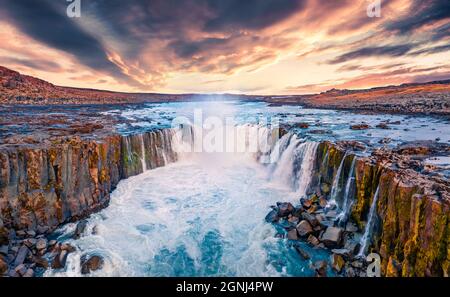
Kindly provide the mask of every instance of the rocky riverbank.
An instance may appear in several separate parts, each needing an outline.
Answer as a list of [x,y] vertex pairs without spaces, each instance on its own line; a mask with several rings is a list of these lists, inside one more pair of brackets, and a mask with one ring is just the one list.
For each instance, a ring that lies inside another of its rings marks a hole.
[[[312,171],[311,187],[308,192],[308,199],[303,199],[299,205],[279,204],[271,214],[271,222],[283,222],[287,224],[287,237],[293,240],[305,240],[314,246],[330,249],[333,254],[332,266],[344,276],[363,276],[366,263],[355,258],[362,243],[355,238],[362,237],[370,224],[370,235],[366,242],[365,251],[380,253],[382,274],[391,276],[433,276],[448,275],[449,270],[448,244],[449,230],[448,225],[450,185],[446,176],[440,172],[439,166],[426,163],[427,158],[447,154],[450,150],[447,144],[432,142],[407,143],[394,150],[375,149],[369,157],[356,156],[355,151],[365,150],[365,145],[354,141],[344,141],[333,143],[325,141],[318,145]],[[46,266],[63,267],[68,255],[74,248],[53,241],[52,234],[56,228],[69,222],[78,221],[108,205],[111,193],[120,180],[177,160],[177,156],[172,147],[172,129],[167,129],[126,136],[117,134],[106,128],[94,127],[95,138],[91,132],[76,130],[75,136],[60,136],[49,133],[40,141],[27,141],[14,137],[0,145],[0,274],[12,276],[40,275]],[[94,255],[86,255],[82,258],[84,271],[90,271],[102,265],[102,259]],[[326,263],[312,263],[319,276],[324,274]],[[83,235],[83,224],[79,223],[75,236]],[[297,245],[297,249],[304,259],[308,257]]]
[[[289,203],[278,203],[266,217],[266,221],[282,226],[286,232],[286,237],[291,241],[304,241],[316,248],[328,249],[331,255],[329,262],[311,263],[316,268],[316,275],[323,277],[329,264],[338,274],[346,276],[365,276],[367,264],[364,259],[366,254],[371,252],[379,254],[381,258],[381,274],[385,276],[449,276],[449,243],[450,183],[446,177],[426,170],[426,164],[420,161],[423,157],[439,153],[448,153],[450,149],[447,144],[425,143],[406,144],[393,151],[382,149],[374,151],[370,157],[358,157],[350,152],[354,144],[346,142],[336,144],[322,142],[317,152],[314,176],[308,199],[303,199],[295,206]],[[293,244],[303,259],[308,258],[298,245]]]
[[60,262],[57,266],[64,266],[65,258],[72,249],[61,247],[56,243],[43,248],[43,242],[49,243],[48,238],[56,228],[66,223],[80,220],[108,205],[111,193],[121,179],[142,173],[146,169],[156,168],[175,161],[177,157],[171,146],[171,129],[153,131],[137,135],[123,136],[113,133],[99,134],[95,140],[89,135],[82,135],[46,138],[39,143],[15,142],[8,142],[0,146],[0,273],[12,276],[32,276],[35,268],[45,268],[42,259],[44,255],[49,263]]

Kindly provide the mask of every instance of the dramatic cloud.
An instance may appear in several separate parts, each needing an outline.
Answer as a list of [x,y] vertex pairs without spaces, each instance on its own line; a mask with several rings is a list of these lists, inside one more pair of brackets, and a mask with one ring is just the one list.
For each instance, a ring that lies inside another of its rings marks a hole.
[[389,46],[367,47],[358,49],[344,54],[330,61],[330,64],[336,64],[341,63],[359,58],[387,56],[390,57],[396,57],[404,55],[410,51],[415,46],[412,44],[403,44],[401,45]]
[[[77,86],[106,88],[129,91],[188,92],[226,92],[239,91],[285,93],[319,91],[334,84],[339,85],[354,78],[362,87],[372,85],[366,72],[381,72],[406,68],[431,68],[445,62],[445,54],[449,52],[450,14],[448,0],[382,0],[382,18],[369,18],[366,12],[369,1],[335,0],[131,0],[81,0],[81,18],[70,18],[66,16],[67,0],[0,0],[0,64],[49,79],[56,83]],[[404,79],[413,80],[414,74],[410,73]]]

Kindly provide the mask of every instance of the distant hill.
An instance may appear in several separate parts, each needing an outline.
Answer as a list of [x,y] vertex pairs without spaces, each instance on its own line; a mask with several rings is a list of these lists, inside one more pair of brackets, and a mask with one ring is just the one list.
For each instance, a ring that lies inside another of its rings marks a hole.
[[[414,113],[450,114],[450,80],[422,83],[407,83],[397,86],[376,87],[371,89],[349,90],[332,89],[319,94],[282,96],[276,95],[259,96],[226,94],[221,97],[227,99],[241,99],[265,101],[274,104],[298,104],[308,107],[319,108],[342,109],[365,110],[377,112]],[[32,104],[36,105],[57,104],[103,104],[126,103],[179,101],[192,100],[195,96],[195,100],[205,100],[210,99],[216,95],[198,94],[171,94],[149,93],[131,93],[57,86],[41,79],[21,74],[16,71],[0,66],[0,104]]]

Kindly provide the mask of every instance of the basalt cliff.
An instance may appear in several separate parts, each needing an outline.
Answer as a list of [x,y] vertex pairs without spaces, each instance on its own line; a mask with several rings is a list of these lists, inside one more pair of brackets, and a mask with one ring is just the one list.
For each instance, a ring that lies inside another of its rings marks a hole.
[[[145,170],[162,166],[177,160],[177,154],[173,150],[171,142],[174,131],[170,128],[134,135],[120,135],[113,132],[102,134],[96,137],[81,135],[51,138],[39,143],[5,143],[0,146],[0,218],[1,274],[16,275],[30,274],[37,254],[46,253],[38,249],[35,238],[41,239],[66,222],[79,220],[108,205],[110,194],[120,180],[141,173]],[[356,142],[321,142],[317,147],[309,193],[318,198],[330,199],[333,184],[338,184],[338,191],[344,191],[348,179],[353,173],[355,181],[352,187],[353,199],[349,209],[349,216],[359,230],[364,230],[375,196],[375,223],[367,249],[380,254],[382,261],[382,274],[386,276],[448,276],[450,260],[449,245],[450,183],[446,177],[436,173],[421,161],[421,157],[449,151],[448,145],[424,143],[404,146],[394,150],[375,150],[369,157],[357,156],[351,152],[362,148]],[[70,248],[60,246],[52,265],[58,266]],[[315,216],[314,210],[307,212]]]

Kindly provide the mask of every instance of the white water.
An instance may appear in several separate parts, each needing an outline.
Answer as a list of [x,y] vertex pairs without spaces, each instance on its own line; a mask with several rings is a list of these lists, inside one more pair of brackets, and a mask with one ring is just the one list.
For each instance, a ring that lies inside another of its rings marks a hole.
[[334,178],[330,195],[329,203],[327,204],[332,205],[336,205],[336,199],[338,194],[340,190],[339,186],[339,182],[341,175],[342,170],[345,160],[347,156],[347,151],[341,161],[336,174]]
[[[141,158],[142,168],[143,172],[147,171],[146,158],[145,149],[144,138],[142,133],[139,137],[141,145]],[[167,163],[166,161],[165,164]]]
[[350,193],[352,184],[355,179],[354,175],[353,177],[356,161],[356,156],[354,156],[352,161],[351,166],[347,180],[344,195],[344,197],[342,209],[337,218],[339,222],[345,223],[347,220],[351,209],[352,203],[353,200],[350,197]]
[[305,142],[293,134],[285,134],[277,143],[271,153],[271,160],[278,160],[271,165],[271,179],[280,183],[290,185],[293,190],[295,190],[299,198],[304,197],[309,187],[312,177],[312,172],[316,154],[318,143],[314,142]]
[[[293,249],[288,247],[284,239],[275,238],[276,230],[263,220],[272,205],[279,201],[298,202],[300,191],[305,191],[309,184],[317,143],[302,142],[295,135],[285,137],[276,144],[269,147],[268,153],[180,153],[178,162],[152,170],[120,182],[116,190],[112,193],[110,206],[89,219],[87,231],[79,240],[67,240],[77,247],[77,251],[69,255],[66,270],[47,270],[46,276],[80,276],[80,260],[82,255],[102,255],[105,260],[104,268],[90,275],[97,276],[212,276],[216,275],[239,276],[314,275],[310,268],[310,261],[303,261]],[[237,132],[246,136],[245,147],[251,145],[257,135],[264,139],[271,139],[271,131],[263,127],[248,127]],[[186,133],[175,133],[171,143],[175,152],[187,148],[196,137],[195,128]],[[293,190],[292,183],[284,184],[270,173],[273,169],[280,174],[292,168],[291,176],[299,187]],[[279,153],[279,162],[269,165],[257,161],[274,153],[276,147]],[[329,257],[325,251],[309,250],[313,261]],[[68,224],[62,231],[61,238],[69,237],[76,224]],[[285,143],[287,138],[291,139],[290,144]],[[96,234],[91,233],[95,228]]]
[[365,255],[367,247],[367,245],[369,242],[371,237],[372,229],[374,222],[373,223],[376,214],[377,202],[379,195],[379,186],[378,186],[374,195],[369,213],[369,215],[365,230],[360,242],[361,246],[358,256],[361,257]]

